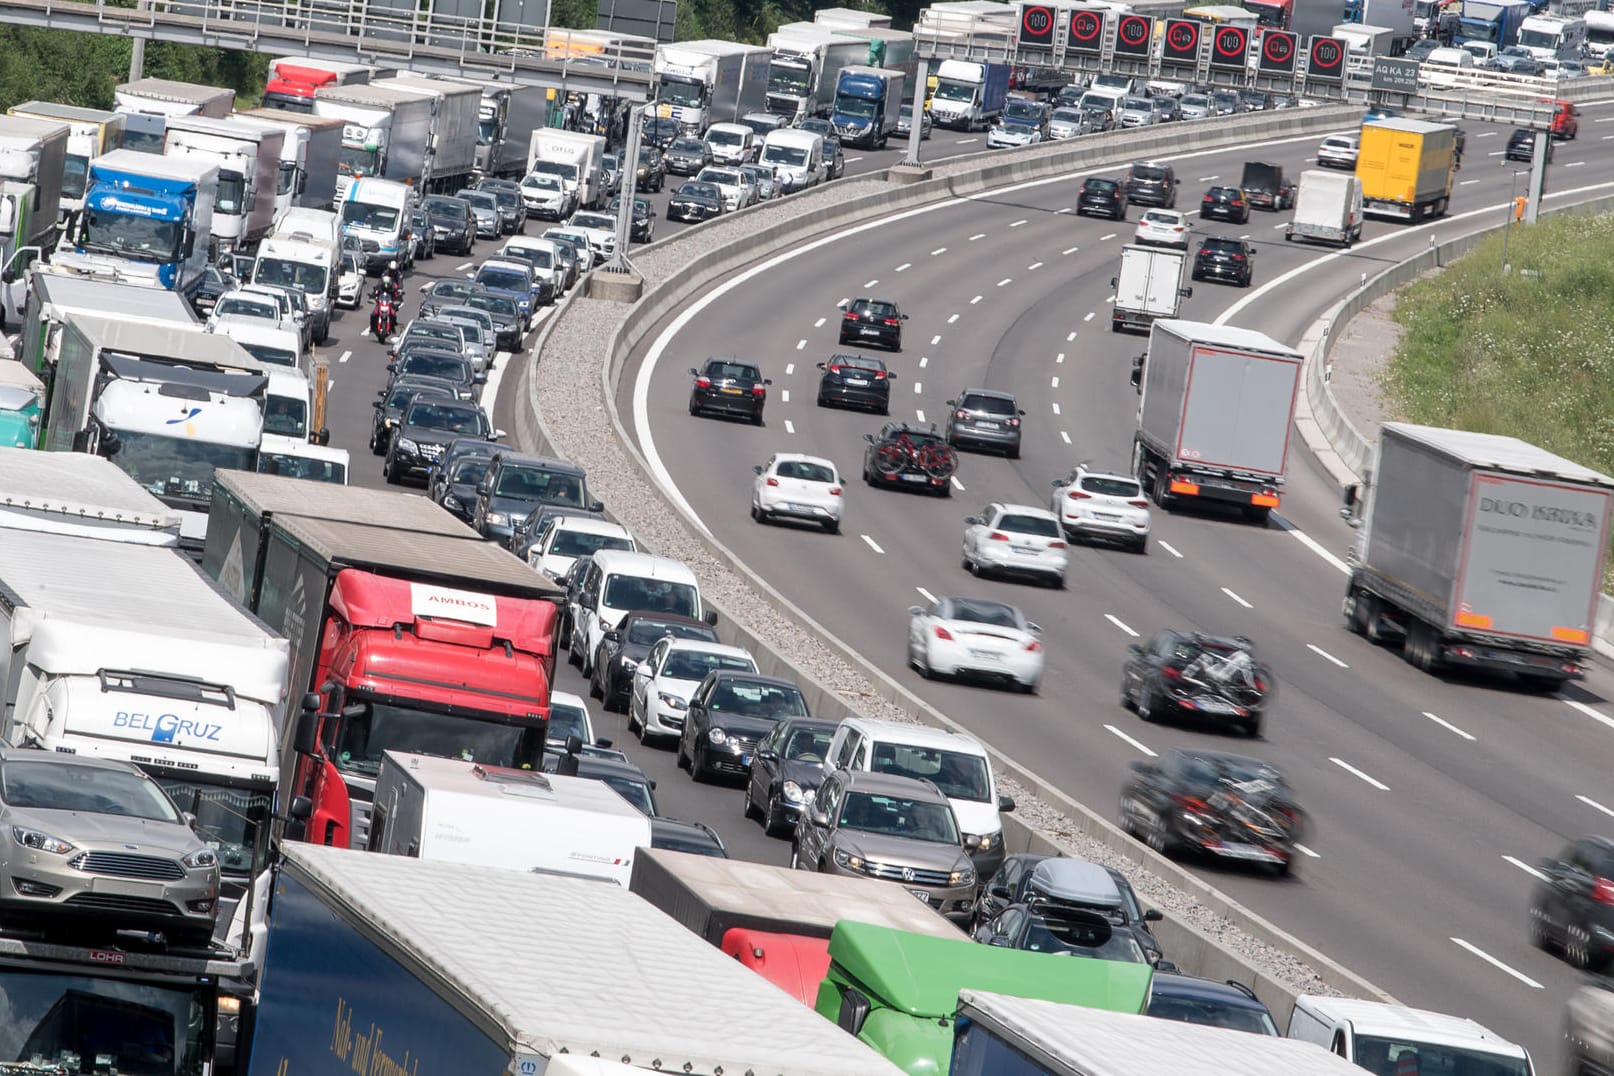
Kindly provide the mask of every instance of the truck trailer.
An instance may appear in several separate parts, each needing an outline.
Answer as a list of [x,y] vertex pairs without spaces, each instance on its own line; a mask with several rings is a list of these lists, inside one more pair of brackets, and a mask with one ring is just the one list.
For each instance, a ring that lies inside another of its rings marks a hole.
[[282,109],[258,108],[234,113],[234,118],[277,127],[284,133],[276,192],[276,221],[289,209],[296,207],[330,209],[335,201],[336,179],[345,125],[342,120]]
[[[545,1073],[554,1059],[599,1057],[645,1069],[702,1076],[724,1073],[775,1076],[898,1076],[900,1070],[671,921],[641,898],[607,882],[293,844],[284,849],[268,936],[250,1071],[318,1076],[349,1076],[362,1060],[366,1072]],[[589,930],[542,929],[567,908],[587,917]]]
[[250,251],[271,229],[277,208],[276,202],[285,132],[281,127],[240,121],[233,116],[221,119],[206,117],[170,117],[165,133],[164,156],[190,158],[217,164],[218,176],[212,223],[212,240],[215,253],[226,253],[243,248]]
[[1400,642],[1406,660],[1425,671],[1452,666],[1511,672],[1526,684],[1549,690],[1583,675],[1590,653],[1608,543],[1614,479],[1514,438],[1398,423],[1385,423],[1364,489],[1347,489],[1347,511],[1362,523],[1352,556],[1343,614],[1351,628],[1376,642]]
[[117,86],[115,90],[115,109],[127,116],[123,148],[150,154],[162,154],[167,118],[173,116],[201,116],[221,118],[230,114],[234,104],[234,90],[157,78],[144,78]]
[[369,177],[417,184],[428,168],[432,134],[434,98],[408,90],[371,85],[327,85],[315,91],[314,115],[338,119],[345,123],[336,184],[336,201],[343,201],[348,185],[355,179]]
[[699,135],[715,122],[737,122],[744,114],[765,111],[770,50],[764,47],[716,40],[702,40],[659,45],[655,51],[654,70],[660,80],[655,115],[676,121],[684,131]]
[[1299,239],[1310,242],[1328,243],[1347,248],[1360,240],[1363,222],[1362,182],[1357,176],[1314,168],[1301,174],[1292,219],[1285,229],[1285,241]]
[[1135,375],[1141,396],[1134,445],[1134,471],[1146,491],[1163,508],[1210,502],[1239,507],[1249,521],[1264,524],[1272,508],[1278,507],[1285,477],[1294,409],[1302,374],[1303,356],[1262,333],[1236,327],[1177,320],[1159,320],[1152,325],[1148,351]]
[[524,176],[528,152],[533,132],[546,126],[549,109],[548,90],[542,86],[513,84],[506,82],[460,78],[447,81],[459,81],[475,86],[480,92],[475,169],[479,176],[520,180]]
[[124,113],[39,101],[31,101],[11,107],[10,114],[66,124],[69,129],[61,186],[59,217],[63,219],[82,210],[90,160],[122,146],[127,118]]
[[82,453],[47,453],[7,447],[0,449],[0,532],[16,530],[32,531],[171,548],[179,543],[180,517],[107,459]]
[[867,40],[852,37],[820,23],[797,22],[780,26],[766,41],[773,54],[769,62],[766,111],[785,117],[786,123],[792,125],[809,116],[828,116],[833,103],[840,72],[848,66],[867,64],[869,52]]
[[1457,130],[1452,125],[1396,117],[1363,122],[1355,174],[1362,182],[1363,210],[1366,215],[1413,221],[1442,216],[1448,207],[1458,163],[1456,148]]
[[394,77],[372,81],[372,86],[416,93],[433,100],[428,165],[414,183],[423,191],[430,193],[459,191],[469,184],[476,166],[480,108],[482,97],[480,87],[463,81],[431,78],[404,72]]
[[1112,331],[1139,331],[1147,333],[1155,320],[1177,318],[1183,298],[1191,296],[1193,289],[1182,286],[1183,275],[1189,256],[1185,249],[1128,244],[1122,247],[1119,273],[1112,281],[1115,292],[1112,314]]
[[1525,19],[1532,14],[1533,8],[1529,0],[1462,0],[1456,43],[1478,42],[1491,44],[1498,51],[1518,43],[1518,36]]

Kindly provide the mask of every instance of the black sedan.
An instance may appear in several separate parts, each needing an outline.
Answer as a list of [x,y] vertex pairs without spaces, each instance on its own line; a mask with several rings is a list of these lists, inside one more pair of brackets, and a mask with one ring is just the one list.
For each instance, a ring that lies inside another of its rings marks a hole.
[[713,161],[710,146],[702,140],[697,138],[683,137],[676,140],[665,150],[664,157],[667,173],[684,176],[696,175]]
[[427,480],[427,497],[441,504],[446,490],[448,470],[459,460],[471,456],[483,456],[491,458],[502,447],[495,440],[465,437],[451,441],[438,460]]
[[721,192],[713,183],[685,182],[674,192],[668,203],[667,218],[671,221],[698,223],[721,215],[724,208]]
[[652,145],[643,145],[640,150],[636,173],[635,189],[639,192],[659,192],[664,189],[667,171],[661,150]]
[[485,476],[491,462],[491,455],[463,455],[445,468],[435,463],[427,485],[436,490],[435,500],[446,510],[464,522],[469,523],[477,495],[477,487]]
[[677,746],[677,765],[688,769],[695,781],[702,782],[719,775],[748,776],[759,743],[778,722],[787,718],[808,716],[808,706],[798,687],[792,681],[755,674],[721,670],[710,672],[689,700],[686,718]]
[[1114,220],[1124,220],[1127,206],[1125,194],[1119,180],[1101,177],[1089,177],[1083,181],[1078,194],[1075,208],[1077,215],[1105,217]]
[[1247,986],[1235,980],[1223,982],[1184,974],[1157,972],[1151,979],[1149,1001],[1144,1015],[1199,1025],[1226,1028],[1259,1035],[1275,1036],[1279,1033],[1270,1011]]
[[1248,222],[1251,212],[1250,202],[1242,188],[1227,186],[1213,186],[1207,190],[1201,201],[1200,216],[1202,220],[1218,220],[1241,224]]
[[664,117],[649,117],[642,123],[642,143],[660,150],[664,150],[681,135],[681,129],[677,121]]
[[[655,217],[655,210],[646,198],[633,198],[630,225],[630,241],[634,243],[648,243],[653,241]],[[620,209],[621,196],[612,200],[609,208],[609,212],[614,218]]]
[[1120,794],[1120,823],[1123,830],[1140,838],[1161,855],[1185,852],[1265,866],[1279,876],[1289,875],[1306,819],[1280,771],[1262,760],[1225,753],[1180,748],[1168,750],[1157,762],[1136,762]]
[[456,399],[455,385],[442,379],[406,376],[395,380],[377,394],[380,398],[373,404],[372,429],[369,442],[370,450],[377,455],[384,455],[389,448],[393,431],[406,407],[416,394],[434,395],[450,400]]
[[[1033,897],[1033,881],[1038,866],[1052,857],[1028,853],[1008,855],[977,895],[972,930],[985,924],[1012,905],[1025,903]],[[1128,879],[1119,870],[1104,868],[1114,885],[1120,899],[1119,905],[1105,909],[1115,926],[1129,929],[1151,963],[1160,959],[1161,948],[1149,925],[1164,918],[1158,910],[1142,908]]]
[[792,832],[802,810],[811,805],[824,772],[823,765],[838,722],[808,717],[781,720],[759,743],[746,788],[744,810],[746,817],[760,819],[768,836],[786,836]]
[[1543,948],[1557,948],[1573,966],[1594,971],[1607,968],[1614,959],[1614,838],[1584,835],[1563,847],[1558,856],[1538,863],[1540,879],[1533,887],[1530,912],[1532,942]]
[[653,645],[664,637],[712,642],[719,641],[713,628],[701,620],[670,613],[643,610],[629,612],[616,628],[606,630],[592,664],[590,694],[602,700],[605,710],[619,712],[627,709],[634,673]]
[[1253,277],[1252,259],[1254,255],[1254,245],[1241,239],[1224,237],[1209,237],[1202,242],[1195,256],[1190,278],[1195,281],[1209,280],[1231,283],[1242,288],[1250,287]]
[[[1505,151],[1505,160],[1529,162],[1534,159],[1536,131],[1529,128],[1516,128],[1510,136]],[[1546,147],[1546,160],[1550,163],[1553,153],[1553,141],[1549,136]]]
[[690,368],[693,381],[688,407],[692,417],[710,413],[745,418],[755,425],[762,426],[767,386],[771,384],[771,379],[764,378],[755,364],[732,358],[709,358],[701,368]]
[[486,375],[475,373],[471,363],[459,354],[430,346],[433,341],[424,341],[420,344],[400,349],[398,356],[384,367],[392,380],[410,375],[437,378],[454,384],[456,397],[468,401],[474,398],[478,386],[486,381]]
[[1253,737],[1260,734],[1263,714],[1275,695],[1275,685],[1270,670],[1256,659],[1252,644],[1248,638],[1215,636],[1194,632],[1162,631],[1143,645],[1130,645],[1122,674],[1121,694],[1123,706],[1134,709],[1144,721],[1156,721],[1178,714],[1198,716],[1211,724],[1234,727]]
[[888,370],[883,360],[868,356],[844,354],[835,354],[830,360],[816,364],[822,372],[817,392],[817,404],[821,407],[837,406],[869,409],[880,415],[889,414],[891,384],[896,375]]
[[463,200],[449,196],[431,196],[422,201],[421,208],[427,218],[436,243],[444,249],[462,255],[468,255],[473,251],[475,240],[475,224],[468,205]]
[[895,302],[874,298],[860,297],[850,301],[844,309],[837,338],[842,346],[854,342],[878,344],[898,353],[902,349],[902,325],[907,319]]
[[406,479],[425,478],[450,441],[463,437],[487,438],[492,431],[484,410],[477,404],[416,395],[410,402],[393,431],[384,462],[384,478],[388,484],[396,484]]

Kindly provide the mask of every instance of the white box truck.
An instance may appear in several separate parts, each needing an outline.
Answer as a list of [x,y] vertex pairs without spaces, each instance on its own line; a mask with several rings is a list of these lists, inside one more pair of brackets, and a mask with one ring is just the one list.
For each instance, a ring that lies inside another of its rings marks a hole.
[[1112,282],[1115,292],[1112,314],[1112,331],[1147,331],[1154,320],[1175,318],[1180,311],[1182,300],[1191,295],[1193,289],[1182,286],[1183,275],[1189,256],[1186,250],[1130,244],[1122,247],[1120,270]]
[[[269,927],[250,1071],[315,1076],[350,1074],[363,1049],[367,1072],[540,1074],[553,1071],[554,1060],[593,1057],[686,1076],[756,1073],[771,1076],[900,1076],[900,1068],[675,923],[634,894],[601,881],[424,860],[296,843],[284,845]],[[556,927],[557,917],[571,920],[576,928]]]
[[117,86],[114,97],[116,110],[127,115],[122,148],[154,154],[162,154],[167,117],[202,116],[221,118],[230,114],[234,103],[234,90],[157,78],[145,78]]
[[767,45],[772,53],[769,63],[765,110],[784,117],[791,126],[809,116],[827,116],[833,103],[840,72],[847,67],[865,64],[870,56],[867,40],[848,36],[818,22],[797,22],[781,26],[767,38]]
[[528,158],[528,171],[552,174],[560,180],[573,206],[580,208],[597,208],[603,200],[602,160],[605,149],[605,139],[598,135],[541,127],[532,134]]
[[341,203],[352,180],[370,177],[418,184],[427,169],[431,146],[434,98],[411,91],[371,85],[350,84],[322,86],[314,94],[314,115],[342,120],[344,127],[336,183],[336,201]]
[[65,217],[82,209],[90,162],[98,156],[122,146],[127,118],[123,113],[41,101],[31,101],[11,107],[9,114],[67,124],[69,132],[61,186],[60,217]]
[[276,220],[289,208],[298,207],[329,209],[335,201],[336,179],[345,125],[342,120],[279,109],[260,108],[233,113],[235,119],[276,126],[284,132],[279,178],[276,185]]
[[565,874],[628,885],[638,850],[651,846],[651,820],[603,781],[480,764],[470,760],[385,751],[377,780],[368,837],[369,851],[443,862]]
[[270,231],[276,212],[276,196],[285,130],[231,118],[189,117],[170,117],[165,132],[164,155],[179,158],[195,158],[218,165],[218,176],[212,223],[212,237],[218,253],[252,248]]
[[371,86],[421,94],[432,101],[430,148],[426,167],[416,181],[424,192],[458,191],[470,183],[476,164],[481,91],[479,87],[462,81],[430,78],[405,72],[394,77],[372,81]]
[[1285,479],[1294,409],[1302,374],[1303,356],[1263,333],[1231,326],[1167,319],[1153,322],[1148,350],[1134,376],[1141,395],[1134,441],[1134,470],[1144,488],[1162,508],[1213,502],[1240,508],[1249,521],[1264,524],[1271,509],[1278,507]]
[[1614,506],[1614,479],[1515,438],[1400,423],[1385,423],[1363,489],[1347,488],[1347,514],[1361,518],[1360,534],[1353,549],[1344,613],[1351,628],[1377,642],[1401,641],[1405,659],[1426,672],[1453,665],[1513,673],[1527,684],[1549,690],[1584,674],[1591,647]]
[[735,122],[746,114],[765,110],[771,50],[765,47],[715,40],[701,40],[658,45],[653,67],[660,81],[654,115],[676,121],[684,130],[699,135],[715,122]]
[[159,546],[176,546],[179,538],[180,517],[109,460],[83,453],[45,452],[14,448],[0,448],[0,531],[25,530]]
[[1461,1073],[1468,1070],[1533,1075],[1535,1071],[1528,1050],[1501,1037],[1473,1020],[1392,1003],[1311,995],[1296,997],[1287,1037],[1335,1051],[1359,1070],[1399,1072],[1398,1065],[1408,1057],[1419,1072]]
[[1286,225],[1284,239],[1288,241],[1299,239],[1310,242],[1327,243],[1348,248],[1361,239],[1364,209],[1362,181],[1355,174],[1313,169],[1301,173],[1292,220]]

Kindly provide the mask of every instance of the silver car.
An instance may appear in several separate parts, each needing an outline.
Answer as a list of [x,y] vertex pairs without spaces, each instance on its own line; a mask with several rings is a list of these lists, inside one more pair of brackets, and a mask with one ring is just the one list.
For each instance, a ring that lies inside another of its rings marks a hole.
[[1124,99],[1119,114],[1119,125],[1123,128],[1129,128],[1152,125],[1158,120],[1151,98],[1140,96],[1130,96]]
[[1049,129],[1050,139],[1061,140],[1076,137],[1086,130],[1085,114],[1077,107],[1062,107],[1054,110],[1050,118]]
[[771,167],[757,164],[746,164],[740,166],[740,170],[751,179],[757,191],[757,201],[771,200],[781,193],[780,186],[775,179],[774,172]]
[[1208,95],[1199,93],[1190,93],[1182,96],[1179,100],[1179,116],[1185,120],[1194,120],[1207,118],[1217,114],[1217,106]]
[[130,764],[87,756],[8,750],[0,754],[0,915],[7,923],[97,919],[111,928],[162,931],[177,944],[207,945],[214,929],[220,883],[219,855],[193,830],[193,820],[179,811],[158,783]]

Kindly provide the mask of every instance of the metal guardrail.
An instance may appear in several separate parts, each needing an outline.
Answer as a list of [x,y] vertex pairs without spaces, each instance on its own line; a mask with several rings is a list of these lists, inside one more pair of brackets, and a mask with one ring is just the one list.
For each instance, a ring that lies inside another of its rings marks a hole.
[[92,0],[0,0],[0,23],[132,37],[235,50],[404,67],[416,72],[499,79],[639,102],[653,93],[652,49],[609,44],[580,31],[575,49],[568,44],[567,32],[523,21],[530,11],[546,18],[549,6],[541,0],[390,0],[141,0],[140,5]]

